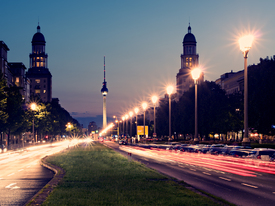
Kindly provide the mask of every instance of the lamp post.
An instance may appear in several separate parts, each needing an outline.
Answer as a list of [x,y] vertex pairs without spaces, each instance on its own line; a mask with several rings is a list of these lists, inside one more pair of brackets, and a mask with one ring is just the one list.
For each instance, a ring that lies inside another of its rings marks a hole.
[[128,142],[128,121],[129,115],[127,114],[125,115],[126,125],[126,132],[127,144]]
[[142,104],[142,107],[144,111],[144,139],[146,137],[145,132],[145,116],[147,105],[146,101],[145,103],[144,101]]
[[71,133],[71,128],[72,126],[70,122],[68,122],[66,126],[69,130],[69,136]]
[[248,53],[252,45],[253,39],[254,41],[254,36],[250,35],[246,35],[248,36],[244,36],[239,39],[239,43],[240,49],[243,53],[244,57],[244,137],[242,143],[244,145],[250,145],[250,140],[248,136],[248,76],[247,65],[247,61]]
[[[35,111],[37,108],[37,104],[35,103],[31,103],[30,107],[32,111]],[[33,116],[33,126],[32,130],[33,134],[33,138],[35,141],[35,143],[37,143],[37,139],[35,138],[34,129],[34,114]]]
[[154,107],[154,132],[153,136],[156,137],[156,124],[155,111],[156,102],[158,101],[158,97],[156,96],[152,96],[152,100]]
[[[137,127],[138,125],[138,121],[137,117],[139,110],[140,109],[136,107],[134,110],[136,115],[136,138],[138,138],[138,131]],[[136,142],[137,142],[137,141],[136,140]]]
[[125,136],[124,129],[124,123],[125,117],[123,115],[122,119],[123,129],[123,138]]
[[198,110],[197,105],[197,87],[199,76],[200,78],[201,70],[198,68],[196,68],[191,71],[192,77],[194,81],[195,87],[195,131],[194,142],[196,145],[199,141],[198,134],[198,119],[197,115],[198,117],[197,110]]
[[[131,138],[131,140],[132,140],[132,116],[133,116],[133,112],[131,111],[129,112],[129,116],[130,116],[131,120],[130,120],[130,138]],[[132,142],[132,141],[131,142]]]
[[[114,115],[113,118],[115,119],[115,123],[117,123],[117,127],[116,132],[118,135],[118,123],[117,116]],[[115,132],[115,129],[114,130]]]
[[173,91],[174,87],[173,89],[173,86],[169,86],[166,88],[167,92],[167,93],[169,97],[169,136],[168,143],[171,138],[171,95]]

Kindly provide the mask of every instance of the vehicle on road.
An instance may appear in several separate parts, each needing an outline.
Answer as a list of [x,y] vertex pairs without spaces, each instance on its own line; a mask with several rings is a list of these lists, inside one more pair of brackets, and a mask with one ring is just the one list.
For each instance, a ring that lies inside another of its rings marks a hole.
[[119,140],[119,145],[127,145],[127,141],[123,140]]
[[208,152],[208,153],[216,155],[221,154],[222,154],[222,149],[227,145],[221,144],[212,144]]
[[234,157],[246,157],[250,155],[251,155],[251,150],[243,149],[232,149],[229,153],[228,155]]
[[3,143],[1,146],[0,144],[0,153],[8,152],[7,151],[7,149]]
[[274,160],[275,153],[275,149],[261,148],[256,148],[252,150],[251,151],[251,155],[247,156],[250,158],[254,159],[258,159],[266,161],[272,161],[272,159]]

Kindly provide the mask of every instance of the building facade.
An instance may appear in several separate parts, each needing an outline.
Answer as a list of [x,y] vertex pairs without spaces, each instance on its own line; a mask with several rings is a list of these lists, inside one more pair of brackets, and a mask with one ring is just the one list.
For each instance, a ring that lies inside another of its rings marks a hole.
[[18,87],[20,88],[20,92],[22,96],[25,101],[25,102],[29,102],[30,96],[30,83],[29,79],[26,78],[25,73],[26,68],[24,64],[20,62],[10,62],[12,63],[8,63],[9,68],[11,72],[13,75],[13,85]]
[[[194,81],[192,78],[191,74],[191,70],[199,66],[199,56],[197,53],[196,44],[197,44],[195,36],[191,33],[191,29],[190,24],[188,28],[188,33],[184,36],[183,41],[183,54],[181,54],[181,67],[178,72],[176,77],[177,91],[177,100],[182,96],[184,92],[190,90],[188,89],[194,86]],[[198,83],[201,83],[204,79],[204,74],[202,73],[200,78],[198,79]]]
[[244,90],[244,70],[240,70],[242,71],[234,72],[232,71],[228,73],[223,74],[220,78],[215,81],[216,84],[220,85],[221,89],[225,90],[225,91],[227,95],[237,93],[243,92]]
[[45,46],[46,42],[44,36],[40,31],[40,27],[38,24],[37,29],[37,33],[35,33],[32,39],[32,52],[29,56],[30,60],[30,63],[29,68],[26,74],[27,77],[30,81],[30,94],[34,96],[39,96],[43,102],[51,102],[52,100],[52,76],[48,68],[47,61],[48,56],[45,52]]
[[25,102],[29,101],[30,92],[29,94],[30,83],[25,74],[26,67],[25,66],[22,62],[8,62],[8,53],[9,49],[7,45],[2,41],[0,41],[0,69],[3,75],[7,82],[8,87],[12,86],[16,86],[20,88],[20,92]]

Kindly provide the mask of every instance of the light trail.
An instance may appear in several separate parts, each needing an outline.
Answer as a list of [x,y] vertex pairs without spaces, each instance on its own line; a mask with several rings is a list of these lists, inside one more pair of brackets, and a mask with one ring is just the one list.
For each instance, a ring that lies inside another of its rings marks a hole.
[[178,153],[168,150],[154,148],[148,149],[135,146],[131,147],[132,146],[120,146],[120,149],[133,153],[138,154],[145,156],[151,156],[158,160],[167,161],[171,161],[198,166],[210,169],[213,169],[222,173],[226,172],[229,173],[236,174],[241,176],[245,176],[256,177],[258,172],[271,174],[275,174],[275,162],[266,162],[259,160],[248,160],[244,158],[237,158],[225,156],[208,154],[190,153],[186,152]]
[[251,185],[245,183],[241,183],[242,185],[253,188],[259,188],[257,186]]

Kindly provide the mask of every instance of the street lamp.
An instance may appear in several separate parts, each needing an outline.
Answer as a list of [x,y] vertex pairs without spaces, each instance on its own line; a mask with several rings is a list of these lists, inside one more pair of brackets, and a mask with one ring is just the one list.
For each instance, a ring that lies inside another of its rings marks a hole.
[[130,110],[129,115],[131,119],[130,124],[130,137],[132,141],[132,120],[133,112],[131,111]]
[[194,142],[196,145],[199,141],[198,136],[198,125],[197,104],[197,87],[199,76],[200,78],[201,70],[198,68],[196,68],[191,71],[192,77],[194,81],[195,87],[195,131]]
[[146,101],[145,103],[144,101],[142,104],[142,107],[144,111],[144,139],[146,137],[145,132],[145,116],[147,105]]
[[122,119],[123,129],[123,138],[125,136],[124,129],[124,123],[125,117],[123,115]]
[[[115,123],[117,123],[117,133],[118,135],[118,130],[119,132],[118,127],[118,123],[117,116],[114,115],[113,118],[115,119]],[[115,132],[115,129],[114,130]]]
[[126,132],[127,142],[128,144],[128,121],[129,115],[127,114],[125,115],[126,125]]
[[252,45],[253,39],[254,41],[254,36],[252,35],[246,35],[248,36],[244,36],[239,39],[239,43],[240,49],[243,53],[244,57],[244,137],[242,143],[244,145],[250,145],[250,141],[248,135],[248,76],[247,65],[247,61],[248,53]]
[[156,124],[155,111],[156,102],[158,101],[158,97],[154,95],[153,97],[152,95],[152,100],[154,107],[154,132],[153,136],[156,136]]
[[168,96],[169,96],[169,136],[168,143],[171,138],[171,95],[173,91],[174,87],[173,89],[173,86],[169,85],[171,86],[169,86],[166,88]]
[[[139,108],[136,107],[134,110],[136,115],[136,138],[138,138],[138,132],[137,128],[138,122],[137,115],[139,111]],[[137,142],[137,141],[136,140],[136,142]]]
[[[31,103],[30,107],[32,111],[35,111],[37,108],[37,104],[35,103]],[[35,139],[34,128],[34,114],[33,116],[33,129],[32,127],[33,134],[33,138],[35,141],[36,144],[37,142],[37,136]]]
[[69,121],[66,125],[66,126],[69,130],[69,134],[70,136],[72,126],[70,122]]

